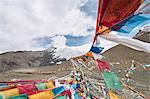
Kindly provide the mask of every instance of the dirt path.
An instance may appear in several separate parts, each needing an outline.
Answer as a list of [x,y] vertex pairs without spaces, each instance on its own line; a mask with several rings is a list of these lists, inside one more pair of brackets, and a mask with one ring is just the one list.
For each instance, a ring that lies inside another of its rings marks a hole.
[[21,79],[28,80],[26,79],[30,80],[32,79],[33,80],[49,79],[51,79],[49,78],[53,79],[65,76],[65,75],[69,74],[72,67],[73,66],[68,65],[67,66],[65,62],[64,64],[51,66],[37,67],[38,68],[33,67],[27,68],[20,68],[7,71],[1,73],[0,76],[0,80],[3,81],[9,81],[15,79]]

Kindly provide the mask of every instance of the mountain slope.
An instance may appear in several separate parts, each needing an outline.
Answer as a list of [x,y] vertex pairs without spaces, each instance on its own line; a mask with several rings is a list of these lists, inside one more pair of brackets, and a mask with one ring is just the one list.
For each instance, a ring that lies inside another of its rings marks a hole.
[[[131,77],[131,79],[127,84],[131,86],[137,90],[138,91],[147,95],[150,95],[149,92],[149,87],[148,89],[149,84],[149,82],[148,84],[150,78],[149,75],[149,69],[145,67],[144,68],[144,64],[150,64],[150,54],[145,52],[139,51],[137,51],[122,45],[118,45],[110,49],[103,53],[104,59],[102,59],[113,64],[114,65],[112,69],[117,73],[120,78],[121,79],[125,78],[125,76],[131,65],[132,60],[134,60],[134,63],[136,67],[136,69]],[[134,38],[138,39],[145,42],[150,42],[150,32],[148,32],[140,31]]]
[[150,43],[150,32],[140,31],[139,30],[139,34],[138,32],[135,37],[133,37],[144,42]]
[[38,51],[25,51],[9,52],[1,54],[0,55],[0,72],[6,71],[11,69],[20,68],[34,67],[47,66],[59,63],[60,62],[65,60],[66,59],[61,59],[58,57],[54,57],[53,53],[54,55],[54,52],[55,54],[54,49],[48,49],[50,50]]
[[[110,62],[113,61],[121,61],[119,62],[124,61],[135,60],[141,63],[148,63],[146,64],[150,63],[150,54],[140,51],[137,51],[128,47],[121,45],[117,45],[119,46],[116,46],[110,49],[103,53],[103,54]],[[139,31],[135,37],[133,38],[140,40],[144,42],[150,43],[150,32]]]

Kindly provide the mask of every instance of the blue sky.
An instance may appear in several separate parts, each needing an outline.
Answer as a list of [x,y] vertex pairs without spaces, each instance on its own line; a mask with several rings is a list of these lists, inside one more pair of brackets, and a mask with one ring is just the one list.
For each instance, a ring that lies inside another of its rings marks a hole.
[[[86,16],[90,17],[94,20],[96,20],[97,14],[97,12],[98,0],[87,0],[84,4],[79,7],[81,8],[79,8],[81,12],[85,13]],[[66,45],[69,46],[80,46],[90,42],[89,40],[91,39],[90,36],[92,35],[82,36],[77,36],[79,35],[75,36],[70,34],[66,35],[63,36],[66,38]],[[146,20],[146,22],[141,23],[143,22],[138,19],[142,19],[140,17],[136,17],[137,19],[135,20],[139,20],[139,21],[135,23],[134,21],[134,23],[132,22],[124,27],[126,31],[127,29],[131,31],[127,33],[117,32],[118,34],[124,36],[133,37],[139,30],[140,29],[142,28],[140,27],[146,24],[147,26],[149,22],[150,24],[150,22]],[[43,45],[43,43],[42,43],[44,39],[41,40],[42,46],[40,47],[44,46],[42,47],[46,48],[44,47],[49,45],[48,41],[46,44],[47,39],[45,39],[45,45]],[[87,30],[92,31],[94,34],[95,30],[95,27],[94,26],[92,27],[87,28]],[[147,15],[141,15],[144,17],[150,18],[150,15],[146,14]],[[135,24],[136,28],[133,28]],[[132,28],[130,27],[133,26]]]
[[[0,53],[8,51],[27,50],[40,50],[45,49],[50,47],[52,43],[56,43],[57,45],[64,46],[81,46],[87,43],[92,42],[92,38],[95,32],[95,27],[97,12],[97,4],[98,0],[12,0],[0,0],[0,49]],[[53,38],[56,34],[61,35],[60,39],[56,38],[55,39]],[[102,43],[105,45],[103,41]]]
[[[92,40],[91,38],[91,34],[85,35],[81,36],[83,35],[74,35],[73,33],[69,33],[71,34],[65,35],[64,36],[66,39],[66,43],[65,43],[66,45],[71,47],[74,46],[81,46],[90,42],[92,42],[88,40]],[[97,5],[98,0],[86,0],[86,2],[79,7],[79,10],[85,14],[85,16],[90,17],[95,21],[97,16],[97,9],[98,3]],[[49,39],[52,37],[45,37],[37,39],[38,45],[38,47],[44,47],[42,48],[48,47],[50,46],[49,41]],[[95,30],[95,26],[91,26],[84,28],[88,31],[85,32],[92,32],[94,35]],[[53,43],[52,39],[51,41],[50,39],[51,43]]]

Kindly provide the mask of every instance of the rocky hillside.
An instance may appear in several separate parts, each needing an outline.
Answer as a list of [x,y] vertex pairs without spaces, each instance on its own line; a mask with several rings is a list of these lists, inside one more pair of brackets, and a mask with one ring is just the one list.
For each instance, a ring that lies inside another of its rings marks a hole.
[[54,49],[48,49],[50,50],[40,51],[22,51],[12,52],[8,52],[0,54],[0,72],[6,71],[11,69],[20,68],[25,67],[23,68],[30,67],[34,67],[47,66],[55,64],[59,64],[60,62],[66,60],[64,59],[59,59],[59,57],[54,57]]
[[[139,62],[140,63],[145,63],[150,64],[150,54],[140,51],[137,51],[128,47],[121,45],[117,45],[119,46],[116,46],[108,50],[104,53],[103,54],[107,60],[114,62],[118,62],[118,61],[123,62],[132,61],[130,60],[135,60]],[[144,42],[150,43],[150,32],[139,31],[139,33],[137,33],[137,35],[133,38],[140,40]]]
[[[149,68],[144,67],[145,64],[150,64],[150,54],[141,51],[137,51],[122,45],[118,45],[110,49],[104,53],[103,52],[104,59],[105,61],[110,62],[115,65],[111,68],[117,73],[121,80],[122,79],[124,78],[126,74],[128,69],[129,69],[131,65],[131,61],[134,60],[135,62],[136,69],[131,77],[131,82],[130,80],[127,84],[131,86],[137,90],[138,91],[145,94],[150,95],[149,92],[149,88],[146,86],[149,86],[149,82],[148,84],[150,78],[149,75]],[[150,43],[150,32],[148,32],[140,31],[134,38],[138,39],[142,41]]]
[[[64,59],[59,59],[59,57],[54,57],[55,49],[56,48],[50,48],[50,49],[43,51],[26,51],[8,52],[0,54],[0,72],[1,72],[16,68],[29,67],[34,67],[47,66],[55,64],[59,64],[60,62],[66,60]],[[114,47],[107,51],[102,55],[104,55],[106,60],[110,62],[125,62],[133,60],[135,60],[141,63],[150,63],[150,55],[146,53],[137,51],[130,48],[126,47],[122,45],[117,45],[119,46]],[[138,39],[142,41],[150,43],[150,32],[146,32],[140,31],[134,38]]]
[[139,33],[137,33],[135,37],[133,37],[144,42],[150,43],[150,32],[139,31]]
[[[71,68],[72,70],[72,65],[70,61],[66,61],[59,65],[52,65],[54,64],[58,64],[65,60],[66,59],[59,59],[59,57],[54,57],[55,49],[56,48],[50,48],[50,49],[43,51],[27,51],[9,52],[1,54],[0,55],[0,72],[1,72],[0,76],[1,80],[5,81],[9,81],[11,79],[46,79],[53,78],[62,77],[70,73]],[[149,86],[149,70],[143,67],[143,64],[150,64],[150,54],[143,52],[137,51],[122,45],[118,45],[110,49],[104,53],[103,52],[104,59],[102,59],[113,64],[115,65],[111,68],[111,69],[115,71],[117,73],[121,80],[124,78],[127,72],[131,65],[131,61],[133,60],[135,61],[136,69],[131,79],[127,84],[134,88],[138,91],[147,95],[150,95],[149,92],[149,88],[146,86]],[[145,42],[150,42],[150,32],[146,32],[140,31],[134,38],[138,39]],[[97,71],[95,70],[94,74]]]

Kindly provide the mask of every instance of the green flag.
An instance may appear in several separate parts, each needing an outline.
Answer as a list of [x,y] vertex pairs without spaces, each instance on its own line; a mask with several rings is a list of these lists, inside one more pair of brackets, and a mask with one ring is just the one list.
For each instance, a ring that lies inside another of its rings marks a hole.
[[28,95],[24,94],[22,94],[18,96],[12,96],[6,99],[28,99]]
[[122,89],[121,82],[120,82],[118,77],[117,76],[114,72],[102,72],[102,75],[104,79],[106,85],[108,89],[117,90],[115,89],[119,90]]

